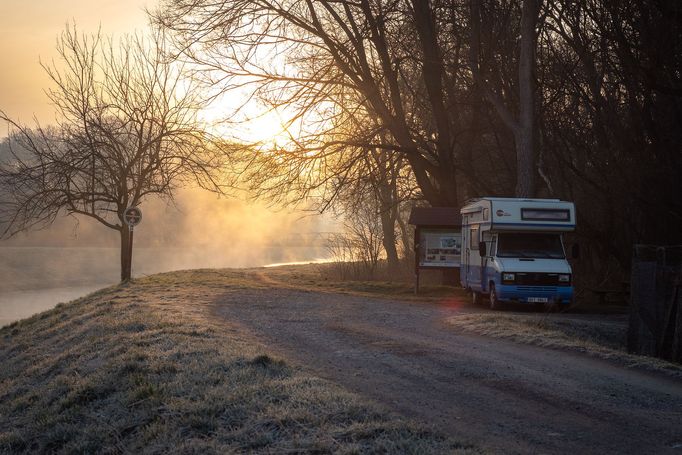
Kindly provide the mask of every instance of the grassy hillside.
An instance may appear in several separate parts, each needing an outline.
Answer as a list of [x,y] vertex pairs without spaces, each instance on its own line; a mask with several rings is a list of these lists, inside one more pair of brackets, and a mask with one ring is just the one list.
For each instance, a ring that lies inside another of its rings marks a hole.
[[444,437],[399,418],[330,383],[308,375],[272,355],[240,327],[217,321],[210,315],[212,303],[219,294],[260,285],[237,271],[197,271],[163,274],[107,289],[0,329],[0,453],[58,452],[63,453],[236,453],[253,452],[276,453],[301,452],[328,453],[470,453]]

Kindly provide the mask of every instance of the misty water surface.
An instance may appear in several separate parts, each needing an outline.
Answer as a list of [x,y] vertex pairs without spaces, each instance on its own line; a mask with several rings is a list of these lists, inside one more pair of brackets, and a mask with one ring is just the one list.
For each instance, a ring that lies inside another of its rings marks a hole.
[[67,302],[95,291],[106,285],[92,285],[90,286],[54,288],[29,291],[17,291],[3,292],[0,296],[0,326],[22,319],[51,308],[61,302]]
[[[0,247],[0,326],[7,324],[53,307],[58,303],[72,300],[106,286],[117,283],[119,275],[119,252],[117,248],[86,247]],[[133,276],[139,276],[175,270],[202,268],[235,268],[264,266],[276,263],[310,262],[322,260],[326,254],[325,248],[312,246],[294,247],[272,247],[229,249],[213,248],[136,248],[133,257]]]

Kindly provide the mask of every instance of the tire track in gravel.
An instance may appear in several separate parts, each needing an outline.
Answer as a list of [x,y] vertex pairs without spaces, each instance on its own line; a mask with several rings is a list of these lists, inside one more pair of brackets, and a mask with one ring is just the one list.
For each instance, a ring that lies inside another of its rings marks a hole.
[[399,414],[425,422],[460,440],[468,441],[497,453],[682,453],[682,380],[626,368],[613,363],[579,354],[513,343],[508,341],[460,333],[442,322],[459,310],[451,305],[404,302],[273,287],[269,289],[243,289],[223,295],[215,307],[215,316],[241,324],[258,336],[270,349],[311,371],[385,405]]

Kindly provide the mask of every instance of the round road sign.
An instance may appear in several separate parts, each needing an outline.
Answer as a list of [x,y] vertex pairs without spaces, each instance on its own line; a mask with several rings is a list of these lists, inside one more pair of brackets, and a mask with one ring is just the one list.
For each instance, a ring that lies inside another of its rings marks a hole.
[[131,227],[135,226],[140,223],[142,218],[142,214],[141,210],[137,207],[128,207],[124,213],[124,219],[130,228]]

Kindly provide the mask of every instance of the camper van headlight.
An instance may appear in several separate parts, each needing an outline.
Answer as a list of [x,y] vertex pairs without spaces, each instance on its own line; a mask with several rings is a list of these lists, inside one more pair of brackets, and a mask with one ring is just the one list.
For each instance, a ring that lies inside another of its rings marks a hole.
[[568,274],[560,274],[558,277],[559,284],[560,283],[566,283],[566,284],[570,283],[570,275]]
[[515,280],[515,274],[513,273],[503,273],[502,276],[502,281],[505,283],[513,283]]

